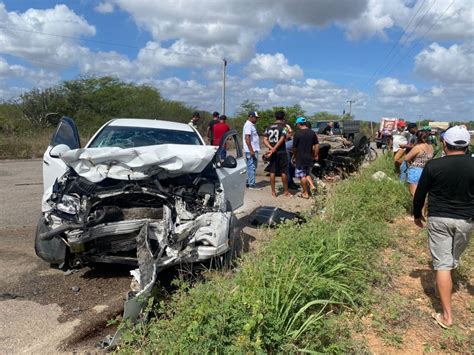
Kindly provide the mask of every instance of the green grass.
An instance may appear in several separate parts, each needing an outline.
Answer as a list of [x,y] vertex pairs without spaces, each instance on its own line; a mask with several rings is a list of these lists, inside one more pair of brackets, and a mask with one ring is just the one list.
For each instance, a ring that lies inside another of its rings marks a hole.
[[388,244],[390,238],[386,224],[407,210],[410,201],[405,187],[394,177],[378,182],[371,179],[371,174],[378,170],[384,170],[390,177],[392,168],[391,161],[383,157],[357,176],[341,182],[328,197],[325,213],[301,225],[287,224],[277,229],[273,240],[257,254],[244,256],[233,277],[220,273],[210,273],[207,280],[191,287],[184,281],[167,302],[161,302],[152,309],[156,316],[150,322],[126,328],[119,352],[128,353],[139,352],[204,353],[213,352],[217,353],[320,352],[361,352],[360,344],[350,340],[349,326],[345,326],[344,313],[356,311],[371,302],[371,286],[385,281],[384,271],[381,267],[381,252]]

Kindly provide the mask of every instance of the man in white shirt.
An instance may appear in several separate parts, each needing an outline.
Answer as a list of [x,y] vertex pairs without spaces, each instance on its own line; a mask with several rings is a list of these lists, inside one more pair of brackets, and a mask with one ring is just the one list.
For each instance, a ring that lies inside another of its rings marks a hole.
[[256,186],[256,173],[258,162],[258,155],[260,148],[259,138],[257,130],[255,126],[256,121],[259,116],[256,111],[252,111],[248,113],[248,119],[245,123],[243,129],[243,145],[246,158],[247,166],[247,181],[246,186],[250,189],[258,189]]

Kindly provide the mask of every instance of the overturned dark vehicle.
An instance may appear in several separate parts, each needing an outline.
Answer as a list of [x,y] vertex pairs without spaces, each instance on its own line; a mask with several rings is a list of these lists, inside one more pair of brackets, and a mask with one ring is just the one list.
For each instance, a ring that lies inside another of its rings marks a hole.
[[[92,263],[117,263],[137,266],[134,275],[139,285],[139,293],[152,287],[159,271],[180,263],[206,260],[229,252],[229,233],[232,217],[232,211],[243,204],[245,164],[235,130],[223,137],[221,147],[205,145],[199,133],[189,125],[165,121],[138,119],[118,119],[110,121],[95,134],[85,148],[79,148],[79,138],[73,119],[63,117],[44,156],[43,167],[45,189],[42,205],[42,215],[38,224],[35,241],[35,249],[38,256],[51,264],[64,264],[68,266]],[[232,154],[221,161],[219,149],[232,148]]]

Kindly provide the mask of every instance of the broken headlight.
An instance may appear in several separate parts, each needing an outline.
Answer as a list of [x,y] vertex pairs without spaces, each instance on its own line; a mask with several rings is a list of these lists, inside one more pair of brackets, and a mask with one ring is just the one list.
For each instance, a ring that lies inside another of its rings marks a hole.
[[80,199],[77,197],[70,195],[63,195],[61,201],[56,205],[56,209],[62,212],[69,214],[74,215],[78,213],[80,209]]

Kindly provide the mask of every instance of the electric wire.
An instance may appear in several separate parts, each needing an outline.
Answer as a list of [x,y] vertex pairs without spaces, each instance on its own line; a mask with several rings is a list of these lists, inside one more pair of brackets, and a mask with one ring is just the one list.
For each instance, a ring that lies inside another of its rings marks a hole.
[[386,64],[387,63],[386,61],[390,56],[396,47],[401,44],[401,41],[403,37],[407,32],[411,24],[425,4],[426,0],[423,0],[417,11],[414,14],[409,21],[408,24],[405,29],[400,35],[397,41],[395,41],[393,45],[389,51],[382,60],[382,62],[367,81],[364,85],[365,88],[368,88],[369,84],[373,81],[372,80]]
[[421,41],[425,39],[428,34],[434,27],[443,17],[455,2],[455,0],[453,0],[449,5],[436,19],[430,27],[424,33],[407,51],[405,56],[401,57],[400,58],[389,70],[386,74],[387,75],[391,73],[396,67],[404,61],[413,50],[414,49],[421,43]]
[[[19,28],[0,25],[0,29],[5,29],[3,30],[22,32],[54,37],[81,41],[99,44],[120,47],[132,49],[144,50],[154,52],[159,52],[159,50],[157,49],[142,47],[135,45],[113,42],[105,41],[83,38],[79,37],[56,34],[33,30],[23,29]],[[181,52],[166,48],[161,48],[174,54],[192,57],[197,58],[201,58],[213,60],[221,62],[223,59],[217,57],[201,56],[189,53]]]

